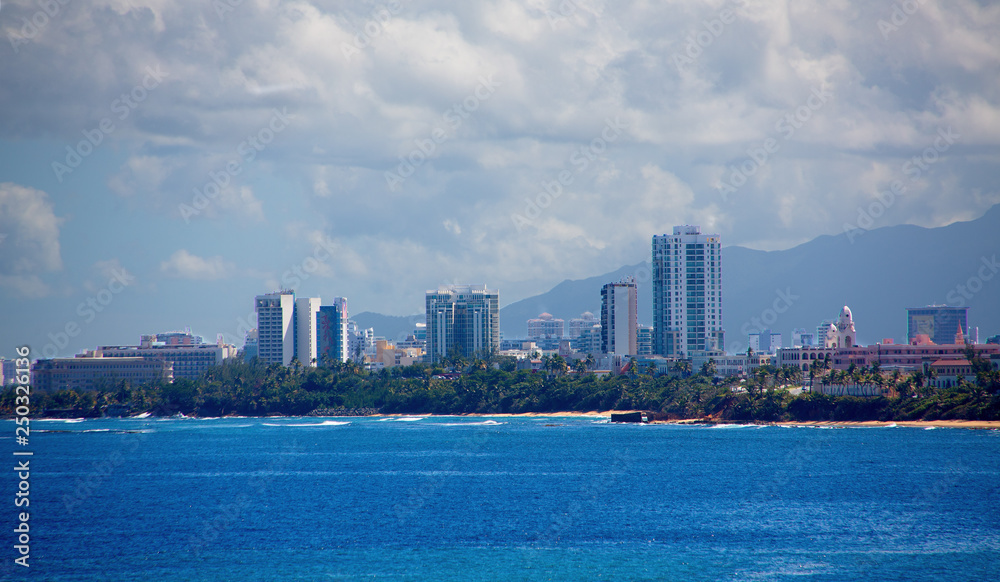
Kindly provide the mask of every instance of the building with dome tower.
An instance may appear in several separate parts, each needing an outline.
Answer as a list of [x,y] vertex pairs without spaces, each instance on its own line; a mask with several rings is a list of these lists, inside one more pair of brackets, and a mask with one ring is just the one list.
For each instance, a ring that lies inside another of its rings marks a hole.
[[857,336],[853,319],[852,313],[849,307],[845,305],[842,309],[839,317],[835,325],[835,329],[832,330],[834,338],[834,345],[829,345],[830,335],[828,332],[828,347],[841,348],[850,348],[857,345]]

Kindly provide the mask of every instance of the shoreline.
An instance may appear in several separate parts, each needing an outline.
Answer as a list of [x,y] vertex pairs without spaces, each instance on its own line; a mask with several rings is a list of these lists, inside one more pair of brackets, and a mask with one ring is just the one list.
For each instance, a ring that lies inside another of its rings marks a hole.
[[[727,420],[702,418],[697,419],[655,420],[647,424],[684,425],[749,425],[799,427],[856,428],[878,428],[893,427],[926,428],[1000,429],[1000,420],[957,420],[875,421],[781,421],[771,422]],[[398,413],[361,416],[262,416],[258,417],[226,416],[220,418],[258,418],[262,419],[293,418],[331,418],[421,417],[428,418],[547,418],[610,419],[611,414],[646,411],[595,411],[581,412],[575,411],[516,413],[411,414]],[[82,418],[37,418],[32,420],[86,420]],[[197,419],[202,417],[188,416],[184,418]],[[125,419],[135,419],[138,417],[117,417]],[[170,417],[146,417],[150,418],[172,418]]]

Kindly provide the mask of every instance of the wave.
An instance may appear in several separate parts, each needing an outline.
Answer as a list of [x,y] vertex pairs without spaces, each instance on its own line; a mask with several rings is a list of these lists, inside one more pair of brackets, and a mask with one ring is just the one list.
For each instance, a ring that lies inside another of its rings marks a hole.
[[404,417],[399,417],[392,420],[399,422],[408,422],[424,420],[427,417],[415,416],[402,416]]
[[32,422],[53,422],[74,423],[78,423],[83,422],[87,419],[81,418],[68,419],[48,418],[41,418],[39,419],[32,419]]
[[499,422],[491,420],[484,420],[486,421],[474,422],[466,422],[444,423],[428,423],[429,425],[436,426],[495,426],[499,425],[506,424],[506,422]]
[[262,423],[263,426],[280,427],[311,427],[334,426],[339,426],[351,424],[349,421],[324,421],[319,423]]

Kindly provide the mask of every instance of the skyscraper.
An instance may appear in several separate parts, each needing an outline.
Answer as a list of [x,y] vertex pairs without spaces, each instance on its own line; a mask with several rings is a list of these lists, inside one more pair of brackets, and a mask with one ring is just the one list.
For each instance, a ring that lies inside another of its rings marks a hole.
[[724,349],[722,293],[721,244],[719,234],[702,235],[699,226],[674,226],[672,235],[655,235],[652,240],[652,265],[654,337],[654,352],[661,355],[687,357],[696,352],[714,349]]
[[967,329],[968,307],[952,307],[944,305],[933,305],[919,308],[907,308],[907,343],[912,343],[916,340],[918,335],[926,335],[934,343],[939,345],[955,343],[961,329],[963,342],[964,336]]
[[426,292],[427,360],[433,363],[453,353],[468,358],[494,352],[499,349],[499,291],[487,289],[485,285],[450,285]]
[[304,366],[316,367],[318,361],[317,356],[317,314],[320,308],[321,298],[297,298],[295,302],[295,358]]
[[327,362],[332,363],[342,363],[347,361],[349,356],[348,337],[348,314],[346,298],[338,297],[333,300],[333,305],[320,307],[317,316],[317,357],[320,364]]
[[607,354],[628,355],[637,355],[637,287],[634,279],[628,278],[622,281],[604,285],[601,292],[602,298],[601,324],[602,342],[602,352]]
[[258,341],[258,357],[262,362],[289,365],[295,354],[295,342],[293,317],[294,313],[294,294],[290,291],[280,291],[255,297],[255,305],[257,317]]

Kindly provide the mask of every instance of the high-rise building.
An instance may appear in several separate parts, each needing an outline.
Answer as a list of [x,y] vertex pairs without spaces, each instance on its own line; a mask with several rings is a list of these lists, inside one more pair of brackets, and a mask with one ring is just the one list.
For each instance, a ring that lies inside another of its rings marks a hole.
[[0,385],[5,386],[16,382],[17,378],[15,360],[7,360],[0,357]]
[[294,295],[292,291],[280,291],[255,297],[255,305],[257,317],[258,343],[258,358],[266,363],[289,365],[295,356]]
[[601,290],[602,302],[601,322],[602,328],[602,353],[618,355],[636,355],[637,323],[637,287],[633,278],[628,278],[619,282],[605,284]]
[[568,339],[574,340],[579,338],[586,333],[589,333],[594,326],[600,323],[592,312],[586,311],[578,318],[570,319],[568,326],[568,331],[566,335]]
[[314,367],[318,364],[317,347],[317,315],[320,308],[321,298],[297,298],[295,302],[294,334],[295,338],[295,358],[304,366]]
[[583,353],[598,356],[602,351],[602,328],[600,323],[596,323],[589,329],[584,332],[576,339],[572,340],[572,344],[576,350]]
[[528,334],[528,340],[551,339],[562,339],[564,334],[565,322],[563,319],[555,318],[549,313],[542,313],[536,318],[527,320]]
[[348,320],[347,325],[348,349],[348,358],[356,362],[360,363],[364,362],[366,354],[375,353],[375,335],[374,328],[361,328],[354,320]]
[[642,356],[648,356],[653,354],[653,342],[652,338],[653,334],[653,329],[651,326],[641,325],[637,325],[636,344],[637,355]]
[[777,350],[782,348],[782,336],[780,332],[774,332],[768,328],[763,330],[749,334],[749,346],[755,353],[764,353],[775,354]]
[[500,342],[499,329],[499,291],[487,289],[485,285],[450,285],[426,292],[427,354],[428,361],[436,362],[452,353],[468,358],[498,351]]
[[721,243],[719,234],[702,235],[699,226],[684,225],[673,227],[673,234],[655,235],[652,240],[652,260],[654,351],[658,355],[688,357],[693,353],[724,348],[722,297]]
[[347,299],[342,297],[338,297],[333,300],[333,305],[320,307],[317,316],[317,357],[320,364],[327,362],[332,363],[343,363],[347,361],[349,356],[348,321]]
[[808,332],[803,328],[797,328],[793,330],[791,339],[792,343],[792,347],[809,347],[815,345],[815,334]]
[[258,358],[258,333],[256,328],[249,330],[245,333],[243,352],[243,358],[245,362],[249,362],[254,358]]
[[951,307],[944,305],[933,305],[919,308],[907,308],[907,343],[914,343],[919,335],[928,336],[933,343],[941,345],[956,343],[956,338],[960,332],[964,333],[967,328],[968,307]]

